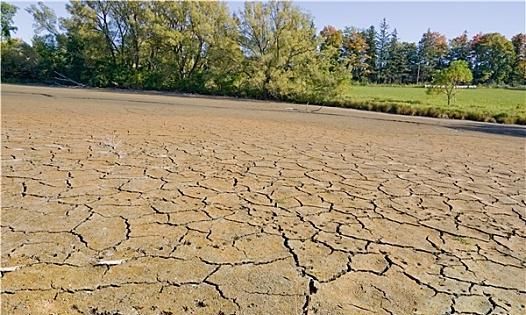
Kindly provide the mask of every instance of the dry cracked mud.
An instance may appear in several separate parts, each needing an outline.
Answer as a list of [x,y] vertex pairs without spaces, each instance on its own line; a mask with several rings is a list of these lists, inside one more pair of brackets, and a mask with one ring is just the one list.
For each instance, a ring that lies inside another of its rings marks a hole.
[[524,128],[404,117],[327,108],[308,114],[300,105],[165,95],[2,85],[1,314],[157,314],[525,314],[526,242]]

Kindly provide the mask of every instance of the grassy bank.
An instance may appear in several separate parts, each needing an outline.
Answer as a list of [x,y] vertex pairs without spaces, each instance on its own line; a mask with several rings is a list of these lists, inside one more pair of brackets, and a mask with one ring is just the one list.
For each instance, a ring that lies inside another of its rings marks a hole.
[[455,103],[448,106],[445,95],[427,95],[425,88],[419,87],[356,86],[352,86],[341,99],[333,101],[330,105],[400,114],[459,119],[515,124],[526,124],[526,91],[497,88],[483,88],[460,90],[457,95]]

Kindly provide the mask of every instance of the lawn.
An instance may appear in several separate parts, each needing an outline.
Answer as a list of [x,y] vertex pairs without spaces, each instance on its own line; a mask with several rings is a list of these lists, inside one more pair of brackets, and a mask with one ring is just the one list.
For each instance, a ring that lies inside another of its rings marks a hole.
[[418,115],[496,122],[526,124],[526,91],[498,88],[483,88],[458,90],[456,100],[452,105],[447,105],[447,99],[445,95],[428,95],[424,87],[397,87],[375,86],[352,86],[348,90],[343,99],[338,105],[355,108],[411,115]]

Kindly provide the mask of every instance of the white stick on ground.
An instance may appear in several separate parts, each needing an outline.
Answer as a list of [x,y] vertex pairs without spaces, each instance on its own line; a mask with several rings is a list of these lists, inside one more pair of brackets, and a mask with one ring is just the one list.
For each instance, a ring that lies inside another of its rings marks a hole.
[[95,263],[96,266],[104,265],[107,266],[119,265],[126,261],[124,260],[126,259],[121,259],[117,260],[101,260]]
[[12,272],[20,268],[20,266],[12,266],[10,267],[0,267],[0,273],[3,273]]

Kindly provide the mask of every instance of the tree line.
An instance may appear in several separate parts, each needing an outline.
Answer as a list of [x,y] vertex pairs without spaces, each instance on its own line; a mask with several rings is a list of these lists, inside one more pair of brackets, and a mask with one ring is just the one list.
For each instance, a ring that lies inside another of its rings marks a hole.
[[498,33],[477,34],[470,39],[466,32],[448,41],[444,35],[429,29],[424,33],[418,43],[399,41],[396,28],[391,31],[387,22],[384,18],[378,27],[372,26],[363,31],[353,27],[347,27],[342,31],[330,26],[325,27],[321,33],[321,37],[329,39],[330,44],[336,47],[341,51],[346,67],[352,71],[353,79],[364,83],[415,84],[431,82],[434,76],[446,68],[454,61],[466,61],[473,74],[473,79],[475,84],[495,84],[524,85],[526,77],[526,34],[521,33],[517,34],[510,40]]
[[399,41],[396,29],[391,29],[385,18],[379,25],[363,29],[348,27],[342,30],[329,25],[317,32],[312,17],[290,2],[247,2],[239,12],[231,13],[224,2],[170,2],[72,1],[66,5],[70,17],[58,19],[54,11],[41,2],[25,9],[33,16],[35,35],[30,45],[12,36],[16,28],[13,18],[18,8],[5,2],[1,2],[2,22],[2,80],[7,81],[20,81],[76,83],[91,86],[167,90],[309,102],[320,102],[335,96],[351,82],[385,84],[421,84],[432,81],[434,75],[456,60],[466,61],[473,74],[473,82],[477,84],[526,85],[526,34],[517,34],[510,40],[498,33],[478,34],[470,38],[466,32],[448,41],[444,35],[427,29],[418,43]]

